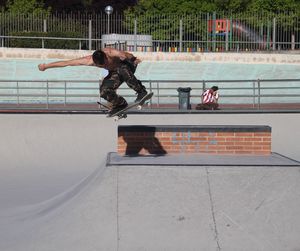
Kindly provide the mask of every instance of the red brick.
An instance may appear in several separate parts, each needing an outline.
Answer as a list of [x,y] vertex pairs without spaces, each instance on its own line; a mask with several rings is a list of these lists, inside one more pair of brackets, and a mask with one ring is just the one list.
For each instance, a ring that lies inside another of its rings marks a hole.
[[231,141],[233,142],[220,142],[217,144],[222,146],[224,145],[225,146],[234,146],[235,142]]
[[193,136],[189,139],[192,141],[208,141],[208,137],[198,136]]
[[226,146],[226,150],[240,150],[244,148],[240,146]]
[[234,145],[245,146],[249,146],[253,145],[253,142],[249,141],[245,141],[247,142],[234,142]]
[[218,150],[217,153],[220,154],[234,154],[235,152],[234,151],[230,151],[224,150],[225,151],[221,150],[222,151]]
[[242,137],[228,137],[227,136],[226,141],[245,141],[246,138]]
[[269,151],[253,151],[253,154],[258,155],[269,155],[272,153]]
[[[155,136],[163,148],[163,149],[169,153],[196,153],[223,154],[270,154],[271,150],[271,134],[263,132],[261,133],[252,133],[242,132],[238,133],[226,132],[213,133],[205,132],[194,132],[190,133],[184,132],[179,132],[175,133],[171,132],[156,132],[154,136],[152,132],[124,132],[118,134],[118,152],[132,151],[136,152],[142,146],[146,144],[151,146]],[[145,149],[141,149],[140,154],[148,154],[156,149],[151,149],[150,147],[149,151]],[[126,142],[130,142],[130,147],[129,149]]]
[[236,132],[235,135],[237,137],[251,137],[255,134],[254,133],[240,132]]
[[253,151],[241,150],[237,151],[235,151],[235,154],[245,154],[246,155],[253,154]]
[[262,140],[265,141],[271,141],[271,137],[263,137]]
[[218,132],[217,131],[216,136],[234,137],[235,135],[235,133],[231,132]]
[[261,137],[266,137],[272,135],[270,133],[262,132],[258,132],[254,133],[254,136]]

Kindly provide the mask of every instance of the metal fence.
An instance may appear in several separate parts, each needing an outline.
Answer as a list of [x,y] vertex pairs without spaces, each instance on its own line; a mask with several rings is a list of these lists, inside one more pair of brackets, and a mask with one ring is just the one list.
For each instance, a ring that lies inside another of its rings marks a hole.
[[[295,50],[300,48],[300,20],[295,12],[274,14],[268,13],[242,13],[238,14],[218,13],[200,13],[196,15],[189,15],[181,16],[168,14],[152,16],[148,15],[138,16],[125,16],[117,14],[107,15],[103,13],[97,14],[72,13],[68,14],[34,15],[25,15],[21,14],[15,15],[8,13],[0,13],[0,45],[4,47],[21,47],[75,49],[95,49],[107,46],[118,46],[122,45],[122,49],[133,51],[193,52],[200,51],[246,51],[269,50]],[[127,37],[109,36],[109,43],[103,39],[104,35],[113,35],[127,35]],[[149,44],[145,46],[145,38]]]
[[[220,96],[220,103],[221,109],[253,109],[257,110],[264,109],[285,109],[300,110],[300,79],[283,79],[269,80],[266,79],[262,80],[220,80],[208,81],[204,80],[194,81],[173,81],[159,80],[143,81],[143,83],[149,91],[155,92],[149,104],[149,109],[160,108],[166,109],[171,108],[178,108],[179,100],[178,87],[190,87],[191,91],[189,97],[192,109],[201,101],[201,95],[204,90],[214,85],[218,85]],[[97,102],[100,100],[106,102],[99,97],[99,81],[52,81],[0,80],[0,109],[40,109],[84,110],[89,109],[95,110],[99,109]],[[136,97],[134,91],[129,88],[124,84],[118,89],[118,93],[126,98],[131,103]]]

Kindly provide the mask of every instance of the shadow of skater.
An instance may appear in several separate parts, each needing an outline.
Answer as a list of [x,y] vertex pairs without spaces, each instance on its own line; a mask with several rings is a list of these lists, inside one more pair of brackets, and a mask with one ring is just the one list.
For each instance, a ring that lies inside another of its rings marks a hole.
[[[159,141],[155,136],[156,128],[154,127],[144,126],[140,126],[136,127],[132,126],[131,129],[131,133],[126,133],[126,131],[123,135],[123,138],[127,145],[125,153],[125,155],[139,155],[140,153],[143,149],[150,154],[159,155],[163,155],[167,154],[166,150],[163,147]],[[137,134],[136,137],[131,136],[137,131],[138,132],[142,132],[141,134]],[[136,131],[133,130],[136,129]]]

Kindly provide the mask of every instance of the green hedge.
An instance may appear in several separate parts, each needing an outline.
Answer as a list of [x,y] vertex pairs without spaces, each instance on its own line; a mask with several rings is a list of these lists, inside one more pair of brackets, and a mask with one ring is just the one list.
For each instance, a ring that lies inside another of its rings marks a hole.
[[[11,35],[9,36],[31,37],[47,37],[78,38],[82,38],[82,34],[78,32],[13,32],[9,34]],[[60,40],[44,39],[44,48],[55,49],[79,49],[79,40],[70,40],[66,39]],[[27,48],[42,48],[42,39],[17,38],[11,38],[9,44],[10,47]],[[81,41],[82,48],[86,45],[86,41]]]

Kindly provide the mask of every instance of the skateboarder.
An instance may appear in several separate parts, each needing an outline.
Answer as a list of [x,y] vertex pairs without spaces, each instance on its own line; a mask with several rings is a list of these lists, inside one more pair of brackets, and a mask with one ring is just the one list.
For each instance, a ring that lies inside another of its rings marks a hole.
[[62,67],[71,66],[94,66],[108,70],[108,75],[104,79],[100,87],[100,96],[112,104],[112,109],[109,114],[113,114],[127,107],[128,104],[124,98],[116,93],[116,89],[125,81],[129,87],[135,91],[136,91],[137,95],[135,102],[137,102],[143,98],[147,93],[145,86],[136,78],[134,74],[136,70],[137,65],[142,61],[130,53],[111,48],[105,48],[100,50],[97,50],[91,55],[71,60],[59,61],[46,64],[39,64],[38,67],[40,71],[43,71],[50,68]]

